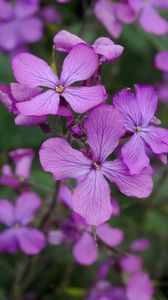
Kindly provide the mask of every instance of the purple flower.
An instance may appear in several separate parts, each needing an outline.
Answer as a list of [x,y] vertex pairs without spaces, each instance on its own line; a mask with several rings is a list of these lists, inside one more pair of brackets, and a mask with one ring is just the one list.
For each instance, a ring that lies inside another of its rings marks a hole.
[[166,20],[160,16],[160,15],[157,10],[157,8],[162,8],[166,9],[168,8],[168,4],[167,0],[150,0],[146,1],[142,0],[129,0],[129,4],[131,8],[135,10],[138,14],[140,14],[139,20],[140,24],[146,32],[155,33],[153,34],[160,35],[165,34],[168,30],[168,24]]
[[131,248],[131,250],[136,251],[141,251],[148,250],[150,247],[150,241],[148,239],[142,238],[137,240],[136,239],[133,243],[132,241]]
[[132,134],[128,142],[125,143],[121,150],[124,163],[126,164],[129,169],[131,174],[139,174],[145,167],[149,166],[150,159],[147,154],[147,147],[149,147],[153,153],[158,155],[163,154],[168,152],[168,130],[166,129],[155,127],[149,123],[159,124],[160,122],[154,115],[156,111],[158,100],[157,94],[155,92],[152,86],[134,85],[136,94],[135,96],[129,89],[125,89],[118,93],[114,96],[113,101],[114,106],[120,110],[125,118],[125,122],[126,130]]
[[160,70],[166,72],[168,72],[168,51],[162,51],[158,53],[157,54],[155,57],[155,66]]
[[35,15],[39,8],[39,1],[21,0],[17,0],[15,5],[8,4],[3,0],[3,8],[5,4],[6,6],[4,12],[7,16],[7,20],[3,21],[3,18],[0,17],[0,48],[6,51],[13,51],[22,46],[27,44],[36,42],[42,38],[42,24],[41,20],[37,17]]
[[131,274],[131,273],[135,273],[141,270],[143,265],[143,261],[141,257],[133,255],[128,255],[130,256],[126,256],[122,258],[121,257],[120,263],[121,269],[122,267],[123,272],[127,272]]
[[4,199],[0,199],[0,223],[4,224],[9,227],[3,231],[0,235],[0,252],[5,252],[14,253],[18,248],[22,250],[25,254],[33,255],[37,254],[42,251],[45,246],[45,239],[44,235],[41,231],[34,228],[28,227],[27,228],[27,224],[32,221],[37,211],[41,205],[41,201],[37,194],[33,192],[26,192],[19,196],[17,199],[15,206],[9,201]]
[[77,44],[70,52],[65,59],[63,65],[60,80],[46,62],[33,55],[24,53],[15,57],[12,64],[14,74],[18,82],[22,84],[25,84],[32,88],[39,87],[43,87],[48,88],[44,92],[28,101],[23,102],[16,105],[19,111],[23,114],[29,116],[38,116],[51,114],[56,116],[58,109],[61,95],[67,101],[75,112],[82,113],[104,101],[107,95],[106,95],[104,87],[100,85],[88,87],[84,86],[77,87],[71,86],[72,83],[90,78],[96,70],[98,66],[98,60],[97,56],[92,48],[85,44]]
[[[100,61],[103,62],[108,62],[116,60],[119,56],[123,53],[124,47],[116,44],[111,40],[110,39],[105,37],[100,37],[102,38],[99,38],[94,42],[92,46],[94,50],[97,54],[101,56]],[[65,30],[61,30],[55,35],[54,40],[55,49],[59,51],[68,52],[76,45],[80,43],[84,43],[87,44],[82,39],[75,35]]]
[[137,197],[141,198],[146,197],[150,194],[152,188],[151,169],[146,169],[139,175],[131,176],[128,169],[121,159],[117,159],[113,161],[106,161],[106,158],[112,153],[119,143],[119,140],[125,132],[124,125],[124,121],[121,115],[117,109],[111,106],[105,105],[101,105],[90,112],[89,116],[85,121],[84,126],[87,137],[87,141],[91,149],[89,157],[78,150],[73,149],[68,143],[67,141],[61,138],[51,138],[44,142],[40,150],[40,158],[41,164],[44,170],[50,172],[54,175],[56,180],[61,180],[67,178],[76,178],[78,182],[72,197],[73,207],[75,211],[85,218],[87,224],[99,225],[109,219],[112,213],[112,207],[110,199],[110,191],[109,186],[105,178],[106,176],[111,182],[115,183],[121,192],[131,197]]
[[153,293],[153,288],[152,283],[148,275],[148,274],[141,272],[134,274],[130,277],[128,281],[126,290],[127,298],[129,300],[148,300],[152,299]]
[[98,0],[95,5],[94,9],[94,13],[96,17],[109,33],[111,35],[115,38],[119,38],[121,34],[122,30],[122,23],[131,23],[135,20],[136,16],[136,14],[134,10],[126,3],[113,3],[109,0]]
[[41,12],[44,19],[47,24],[60,24],[62,20],[61,16],[58,11],[54,6],[50,5],[51,6],[47,6],[43,8]]
[[31,170],[32,163],[34,156],[34,151],[31,149],[27,148],[23,149],[18,149],[14,151],[9,152],[9,156],[13,161],[15,165],[15,171],[13,172],[10,166],[11,165],[4,165],[2,169],[2,175],[0,178],[0,183],[1,185],[5,185],[11,187],[19,188],[22,184],[25,181],[29,178]]

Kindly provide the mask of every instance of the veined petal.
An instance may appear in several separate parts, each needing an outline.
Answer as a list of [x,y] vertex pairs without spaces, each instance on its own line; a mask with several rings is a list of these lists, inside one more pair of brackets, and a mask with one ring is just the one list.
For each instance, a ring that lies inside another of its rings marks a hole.
[[4,224],[8,226],[11,226],[13,224],[14,220],[14,209],[13,204],[9,201],[4,199],[0,199],[0,223]]
[[84,154],[79,151],[72,148],[65,139],[61,138],[51,138],[44,142],[42,145],[39,153],[40,157],[40,161],[42,166],[45,171],[50,172],[54,175],[57,180],[59,180],[67,178],[78,178],[79,176],[87,174],[89,171],[92,163]]
[[120,159],[116,159],[116,160],[110,162],[110,161],[103,163],[102,169],[101,169],[104,175],[111,181],[116,184],[120,191],[124,194],[131,197],[144,198],[148,197],[152,191],[153,185],[151,173],[151,169],[150,168],[146,168],[138,175],[132,175],[130,174],[127,166]]
[[106,100],[107,96],[105,89],[103,85],[96,85],[98,86],[87,87],[81,86],[83,87],[67,87],[62,95],[70,105],[75,112],[79,113],[83,113],[92,108],[96,106]]
[[156,9],[151,6],[147,6],[142,12],[140,18],[140,23],[143,28],[146,32],[153,33],[157,35],[162,35],[167,33],[168,31],[168,23],[165,19],[160,16]]
[[145,144],[143,140],[139,134],[135,133],[134,134],[130,139],[130,140],[125,143],[121,150],[122,156],[124,162],[127,166],[130,172],[130,174],[140,174],[140,173],[143,169],[149,165],[150,160],[146,154],[145,149]]
[[157,154],[168,153],[168,130],[163,128],[159,128],[152,126],[147,126],[144,134],[142,134],[142,137],[147,144],[149,145],[153,152]]
[[76,45],[80,43],[86,43],[83,40],[76,35],[69,32],[65,30],[61,30],[55,35],[54,40],[54,45],[56,50],[59,51],[68,52]]
[[112,207],[110,199],[110,190],[107,182],[102,174],[98,171],[91,170],[88,174],[83,180],[79,182],[73,193],[72,200],[73,207],[75,212],[79,213],[85,220],[87,224],[95,225],[99,225],[106,221],[111,217],[112,211]]
[[158,102],[158,98],[157,94],[154,89],[151,85],[141,85],[137,84],[135,85],[134,85],[136,93],[136,97],[138,104],[138,106],[140,110],[142,115],[142,122],[148,124],[154,116],[155,113],[157,108]]
[[94,159],[98,162],[104,161],[107,157],[107,156],[111,154],[117,146],[120,138],[124,135],[125,131],[124,124],[124,119],[119,111],[115,108],[109,105],[101,105],[96,108],[90,112],[87,118],[84,123],[84,127],[87,135],[87,140],[93,152]]
[[81,264],[84,265],[91,265],[97,260],[98,256],[98,251],[96,245],[96,244],[93,238],[89,233],[85,232],[84,232],[78,241],[73,248],[73,255],[76,261]]
[[17,239],[20,247],[23,252],[29,255],[35,255],[41,252],[45,246],[45,237],[43,233],[39,230],[32,228],[22,227],[17,230]]
[[12,95],[16,101],[24,101],[29,100],[34,97],[41,93],[43,90],[40,88],[31,88],[28,86],[23,84],[15,83],[11,83],[10,86],[10,88]]
[[116,108],[117,108],[122,112],[124,116],[126,129],[129,131],[134,131],[136,127],[136,126],[141,124],[142,118],[138,103],[135,96],[133,94],[130,89],[126,88],[114,95],[113,99],[113,103]]
[[93,45],[92,45],[97,54],[101,55],[101,59],[100,60],[104,62],[108,62],[116,60],[119,56],[123,53],[124,47],[119,45],[114,44],[114,42],[108,38],[107,38],[101,37],[103,38],[98,38],[94,43]]
[[60,99],[60,95],[52,90],[48,90],[40,94],[28,101],[21,102],[16,104],[17,108],[23,115],[30,116],[42,116],[50,114],[52,115],[56,115],[58,110]]
[[42,86],[44,87],[55,88],[56,84],[57,84],[58,80],[57,76],[54,73],[49,65],[43,60],[31,54],[27,53],[21,53],[14,57],[12,64],[13,74],[14,72],[15,77],[19,83],[28,85],[29,86],[33,88],[34,87]]
[[15,219],[23,225],[25,225],[31,221],[35,215],[38,209],[40,208],[41,204],[41,200],[39,196],[36,193],[32,192],[25,192],[21,194],[17,199],[15,207]]
[[114,247],[119,245],[123,240],[124,236],[124,234],[122,230],[118,228],[113,228],[108,225],[106,223],[99,226],[98,226],[96,231],[97,235],[103,242],[109,246],[110,246]]
[[92,47],[86,44],[82,43],[73,47],[65,59],[63,63],[60,81],[63,85],[68,86],[77,81],[85,80],[90,78],[95,72],[98,67],[98,58],[95,52]]

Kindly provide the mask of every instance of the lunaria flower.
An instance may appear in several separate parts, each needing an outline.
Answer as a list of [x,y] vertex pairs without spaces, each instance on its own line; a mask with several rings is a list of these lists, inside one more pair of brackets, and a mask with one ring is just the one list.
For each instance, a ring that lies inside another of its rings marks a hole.
[[[99,37],[101,38],[96,39],[92,46],[95,52],[99,55],[100,55],[100,61],[103,62],[108,62],[116,60],[123,52],[124,48],[123,46],[115,44],[113,41],[108,38],[104,37]],[[68,52],[76,45],[80,43],[83,43],[87,44],[82,39],[75,35],[65,30],[61,30],[55,35],[54,39],[54,43],[55,49],[59,51]]]
[[90,112],[88,117],[85,121],[84,126],[87,137],[87,142],[90,147],[90,151],[86,151],[85,154],[78,150],[73,149],[65,139],[61,138],[51,138],[44,142],[40,150],[40,158],[41,164],[44,170],[53,174],[56,180],[61,180],[67,178],[73,178],[77,179],[77,186],[74,191],[72,199],[73,209],[82,216],[83,216],[87,224],[99,225],[109,219],[112,213],[112,207],[110,199],[110,189],[105,177],[107,177],[111,182],[115,183],[121,192],[131,197],[136,197],[143,198],[148,196],[152,189],[151,169],[144,169],[142,173],[134,176],[130,175],[128,168],[123,162],[122,159],[116,159],[112,161],[106,159],[114,150],[117,146],[121,137],[124,135],[125,131],[123,118],[117,109],[108,105],[101,105]]
[[127,23],[128,24],[133,22],[136,18],[136,12],[127,4],[129,3],[114,3],[109,0],[97,0],[94,9],[94,13],[96,17],[99,21],[106,29],[109,33],[111,35],[115,38],[119,38],[122,32],[123,23]]
[[2,167],[2,174],[0,178],[0,184],[8,186],[17,188],[29,178],[31,170],[32,163],[34,156],[34,152],[33,150],[28,148],[23,148],[25,149],[19,149],[9,152],[9,156],[13,161],[15,165],[15,168],[14,173],[10,165],[6,164]]
[[70,52],[67,56],[64,61],[60,78],[59,79],[46,62],[31,54],[24,53],[19,55],[14,58],[12,63],[14,75],[19,83],[24,84],[32,88],[40,87],[44,87],[45,89],[41,94],[34,97],[29,101],[25,101],[16,105],[19,111],[26,116],[39,116],[51,114],[56,115],[59,107],[60,97],[64,97],[65,99],[70,105],[75,112],[82,113],[97,105],[106,99],[106,95],[104,87],[101,85],[87,87],[83,86],[77,87],[71,86],[72,83],[90,78],[96,70],[98,66],[98,58],[91,46],[84,44],[77,44]]
[[168,22],[162,17],[160,15],[157,10],[158,9],[162,8],[164,9],[168,9],[168,1],[166,0],[146,0],[148,1],[140,0],[128,0],[129,4],[131,8],[135,10],[140,16],[139,15],[139,20],[140,24],[145,31],[151,33],[155,33],[153,34],[160,35],[165,34],[168,30]]
[[[48,240],[50,244],[56,245],[61,244],[63,241],[74,244],[73,249],[73,255],[75,260],[79,263],[83,265],[89,265],[94,264],[98,257],[98,248],[96,247],[96,243],[91,232],[91,228],[87,225],[85,221],[79,214],[75,213],[71,213],[69,218],[65,221],[61,221],[60,224],[59,229],[57,230],[50,231],[48,235]],[[105,223],[97,227],[96,231],[97,239],[101,241],[109,247],[115,247],[119,245],[123,240],[124,235],[122,230],[118,228],[113,228],[106,223]],[[72,209],[72,200],[73,194],[69,188],[65,185],[60,187],[59,200],[67,206]]]
[[154,154],[160,155],[164,154],[168,152],[168,130],[151,125],[152,123],[156,124],[160,124],[160,120],[156,119],[154,115],[156,111],[157,107],[158,99],[157,95],[152,86],[134,85],[135,89],[136,95],[133,94],[130,89],[125,89],[118,93],[113,97],[113,105],[120,110],[125,118],[125,122],[126,130],[132,135],[128,141],[124,145],[121,150],[124,163],[126,164],[129,169],[131,174],[139,174],[145,167],[149,166],[150,160],[147,154],[147,147],[149,147]]
[[41,205],[41,201],[37,194],[33,192],[26,192],[19,196],[16,201],[16,204],[14,205],[9,201],[5,199],[0,199],[0,223],[5,224],[9,228],[4,230],[4,231],[0,233],[0,252],[7,252],[14,253],[17,249],[21,249],[24,253],[32,255],[39,254],[45,246],[45,238],[43,233],[39,230],[31,227],[27,227],[27,224],[32,221],[37,211]]

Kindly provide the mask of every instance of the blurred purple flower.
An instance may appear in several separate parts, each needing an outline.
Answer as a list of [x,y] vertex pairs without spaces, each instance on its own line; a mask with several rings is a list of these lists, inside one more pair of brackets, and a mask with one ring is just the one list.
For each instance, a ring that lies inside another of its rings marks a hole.
[[33,43],[41,39],[43,34],[42,27],[42,21],[35,15],[39,9],[39,0],[34,1],[28,0],[17,0],[15,5],[10,4],[6,1],[2,1],[3,14],[0,14],[0,49],[7,51],[14,51],[21,46],[26,45],[30,43]]
[[28,85],[29,87],[34,88],[41,86],[47,88],[44,92],[28,101],[23,102],[16,105],[20,112],[27,116],[39,116],[51,114],[56,116],[60,101],[60,97],[64,97],[65,99],[70,105],[75,112],[82,113],[97,105],[105,100],[107,96],[105,91],[104,86],[100,85],[87,87],[83,86],[77,87],[71,86],[74,82],[89,79],[94,73],[98,66],[98,58],[91,46],[84,44],[78,44],[72,49],[65,59],[63,65],[60,80],[46,62],[33,55],[24,53],[15,57],[12,63],[14,74],[19,83]]
[[[113,41],[108,38],[104,37],[100,37],[94,42],[92,46],[95,52],[99,55],[100,55],[100,62],[108,62],[116,60],[123,53],[124,47],[120,45],[115,44]],[[59,51],[68,52],[76,45],[80,43],[84,43],[86,44],[84,40],[83,40],[77,36],[65,30],[61,30],[55,35],[54,39],[54,43],[55,49]]]
[[168,51],[162,51],[158,53],[157,54],[155,57],[155,66],[160,70],[166,72],[168,72]]
[[148,250],[150,247],[150,241],[148,239],[142,238],[137,240],[136,240],[132,242],[131,246],[131,250],[134,251],[141,251]]
[[159,8],[168,9],[168,1],[166,0],[146,0],[148,1],[140,0],[128,0],[130,7],[135,10],[139,15],[140,13],[139,20],[140,24],[146,32],[153,33],[157,35],[161,35],[167,33],[168,29],[168,23],[165,19],[161,17],[157,10]]
[[95,5],[94,9],[94,13],[96,17],[109,33],[111,35],[115,38],[119,38],[122,32],[123,23],[127,24],[131,23],[135,20],[137,15],[135,11],[129,6],[127,2],[123,3],[114,3],[109,0],[98,0]]
[[126,290],[127,298],[129,300],[151,300],[153,295],[154,290],[153,289],[152,283],[148,275],[148,274],[141,272],[137,273],[136,273],[131,276],[128,281]]
[[24,253],[31,255],[35,255],[42,251],[45,246],[45,237],[43,233],[39,230],[31,227],[27,227],[27,224],[32,221],[37,211],[41,205],[41,201],[37,194],[33,192],[26,192],[19,196],[17,199],[15,206],[9,201],[4,199],[0,199],[0,223],[7,225],[9,228],[4,230],[0,235],[0,252],[7,252],[12,253],[16,252],[19,247]]
[[76,212],[83,216],[88,224],[99,225],[103,223],[111,217],[112,211],[112,207],[110,197],[110,189],[105,177],[107,177],[111,182],[115,183],[121,192],[129,196],[143,198],[148,196],[152,189],[151,169],[144,169],[142,173],[134,176],[130,175],[128,168],[120,158],[113,161],[106,161],[106,159],[114,150],[117,146],[121,137],[124,135],[125,131],[123,118],[117,109],[109,105],[101,105],[91,111],[84,123],[84,127],[87,137],[87,142],[90,146],[89,157],[78,150],[73,149],[64,138],[52,138],[45,141],[41,147],[39,155],[41,164],[44,170],[53,174],[56,180],[60,180],[68,178],[75,178],[78,182],[77,186],[74,191],[72,199],[73,207]]
[[126,164],[129,169],[131,174],[139,174],[145,167],[149,166],[150,160],[147,154],[146,147],[150,147],[153,153],[158,155],[168,153],[168,130],[163,128],[158,128],[149,124],[151,123],[158,124],[161,122],[154,115],[157,109],[158,97],[152,86],[145,86],[136,84],[135,87],[136,96],[132,93],[130,89],[125,89],[118,93],[113,97],[113,102],[114,106],[120,110],[125,118],[125,122],[126,130],[132,134],[132,135],[128,142],[125,143],[121,150],[124,163]]
[[6,185],[6,186],[18,188],[29,178],[31,170],[32,163],[34,156],[34,151],[31,149],[27,148],[23,149],[18,149],[14,151],[9,152],[9,156],[13,161],[15,165],[15,171],[13,172],[11,167],[7,164],[3,166],[2,170],[2,174],[0,178],[0,184],[2,185]]
[[143,261],[141,257],[133,255],[129,255],[127,256],[126,256],[122,258],[121,258],[120,262],[120,266],[121,266],[123,272],[127,272],[131,274],[131,273],[135,273],[141,270],[143,265]]
[[42,17],[43,17],[45,22],[48,24],[60,24],[62,20],[61,16],[57,9],[53,6],[49,5],[51,6],[47,6],[42,9],[41,10]]

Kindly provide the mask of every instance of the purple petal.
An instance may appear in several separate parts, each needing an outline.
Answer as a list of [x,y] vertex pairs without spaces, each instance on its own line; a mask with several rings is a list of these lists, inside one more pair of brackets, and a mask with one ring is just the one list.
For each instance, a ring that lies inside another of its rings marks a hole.
[[119,109],[123,114],[125,119],[125,125],[127,130],[130,131],[135,131],[136,125],[141,123],[141,119],[142,119],[140,110],[136,99],[130,89],[126,88],[114,95],[113,99],[113,103],[115,107]]
[[4,224],[8,226],[11,226],[13,224],[14,220],[14,208],[12,203],[7,200],[4,199],[0,199],[0,223]]
[[98,86],[86,87],[85,86],[79,87],[67,87],[62,95],[70,105],[75,112],[79,113],[83,113],[92,108],[96,106],[106,100],[107,96],[105,89],[103,85],[96,85]]
[[31,221],[32,221],[38,209],[40,208],[41,204],[41,200],[39,196],[36,193],[32,192],[25,192],[21,194],[17,199],[15,207],[15,219],[20,223],[23,225],[25,225]]
[[62,20],[62,18],[59,12],[54,6],[50,5],[48,6],[43,8],[41,11],[43,17],[45,22],[48,24],[61,24]]
[[124,272],[133,273],[137,272],[141,270],[143,266],[143,261],[141,257],[133,255],[131,255],[123,257],[120,261],[120,265],[122,269]]
[[54,175],[57,180],[59,180],[67,178],[77,178],[82,175],[84,175],[88,173],[92,162],[79,151],[74,149],[69,145],[67,141],[62,138],[51,138],[44,142],[42,145],[39,153],[40,157],[40,161],[42,166],[45,171],[50,172]]
[[38,18],[36,17],[32,17],[34,18],[25,19],[21,21],[20,22],[20,39],[21,39],[23,43],[34,43],[40,40],[43,36],[43,25],[42,21]]
[[30,176],[31,169],[32,163],[34,156],[34,152],[32,149],[26,148],[28,149],[24,148],[26,149],[18,149],[9,153],[9,155],[12,159],[14,162],[16,166],[15,173],[18,177],[22,177],[26,179],[28,179]]
[[75,35],[65,30],[61,30],[55,35],[54,40],[54,45],[56,50],[59,51],[68,52],[76,45],[80,43],[85,43],[82,39]]
[[0,234],[0,252],[4,252],[15,253],[18,248],[18,244],[16,236],[16,230],[12,228],[11,229],[7,229],[5,230],[1,233]]
[[156,7],[161,8],[168,8],[168,4],[167,0],[152,0],[152,4]]
[[39,7],[39,0],[28,1],[22,0],[17,0],[15,7],[15,14],[17,18],[27,18],[33,15],[38,11]]
[[113,61],[119,58],[123,52],[124,48],[125,47],[115,44],[114,43],[114,42],[108,38],[106,38],[102,37],[97,39],[92,46],[97,54],[101,55],[101,61],[104,62],[108,62]]
[[62,244],[63,240],[64,242],[65,237],[64,233],[60,230],[52,230],[54,231],[49,231],[48,236],[48,241],[49,243],[54,245],[58,245]]
[[168,130],[163,128],[159,128],[152,126],[148,126],[146,129],[145,133],[142,136],[146,143],[149,145],[153,152],[157,154],[168,153]]
[[43,60],[31,54],[27,53],[23,53],[16,56],[15,56],[12,62],[12,67],[15,77],[19,83],[28,85],[33,88],[34,87],[42,86],[46,87],[55,88],[57,81],[58,83],[58,79],[57,77],[54,73],[49,65]]
[[124,135],[125,131],[124,124],[124,120],[119,111],[115,108],[109,105],[103,105],[98,107],[91,111],[85,121],[84,126],[87,136],[87,141],[91,148],[93,152],[93,156],[95,161],[100,162],[104,161],[114,150],[117,146],[120,138]]
[[0,99],[3,104],[8,110],[10,112],[14,114],[17,114],[18,112],[16,108],[15,100],[11,93],[10,86],[6,84],[0,84]]
[[91,265],[97,260],[98,256],[98,250],[97,250],[95,242],[91,235],[88,233],[84,232],[79,240],[75,245],[73,249],[73,255],[76,261],[81,264],[84,265]]
[[91,170],[84,179],[80,182],[78,184],[74,191],[73,195],[72,200],[74,211],[80,214],[85,220],[87,224],[94,225],[99,225],[106,221],[111,217],[112,211],[112,207],[110,199],[110,190],[107,182],[102,174],[98,171]]
[[151,300],[154,291],[153,288],[152,283],[148,275],[148,274],[140,272],[141,273],[134,274],[131,276],[127,284],[127,292],[126,290],[128,300]]
[[130,140],[125,143],[121,151],[123,160],[129,169],[131,175],[136,174],[140,174],[140,173],[143,169],[149,165],[150,161],[150,160],[146,154],[145,149],[145,144],[142,138],[141,137],[138,133],[134,133],[134,134],[130,139]]
[[157,108],[158,102],[158,97],[154,89],[151,85],[141,85],[138,84],[134,85],[136,93],[137,102],[142,115],[143,123],[144,123],[148,124],[154,116],[155,113]]
[[72,192],[70,188],[66,185],[61,185],[59,192],[59,200],[65,204],[70,208],[72,208]]
[[142,12],[141,16],[140,17],[140,23],[143,28],[146,32],[153,33],[157,35],[162,35],[167,33],[168,29],[168,25],[167,21],[160,16],[156,9],[151,6],[147,6]]
[[111,1],[107,0],[98,0],[94,8],[94,13],[96,17],[99,21],[106,29],[114,38],[118,38],[120,35],[122,31],[122,25],[120,21],[118,20],[117,19],[115,7],[113,3]]
[[152,190],[153,186],[153,184],[151,174],[151,169],[149,168],[144,169],[139,175],[131,175],[127,167],[121,160],[117,159],[116,160],[107,162],[104,163],[102,169],[103,174],[111,181],[114,182],[122,193],[130,197],[132,197],[145,198],[149,196]]
[[50,114],[52,115],[56,115],[58,110],[60,98],[59,94],[52,90],[47,90],[49,91],[46,91],[28,101],[17,103],[16,105],[19,111],[23,114],[27,116],[42,116]]
[[155,57],[155,64],[157,68],[163,71],[168,72],[168,51],[162,51],[158,53]]
[[131,8],[137,12],[138,12],[143,8],[144,8],[146,4],[145,1],[139,0],[128,0],[128,4],[129,4]]
[[45,237],[43,233],[37,229],[31,228],[22,227],[17,230],[17,236],[18,242],[20,247],[23,252],[29,255],[36,255],[42,251],[45,246]]
[[111,197],[111,202],[113,210],[112,213],[113,216],[119,216],[120,214],[120,207],[119,203],[116,199],[112,198]]
[[60,80],[62,84],[68,86],[77,81],[85,80],[90,78],[95,72],[98,67],[98,58],[95,52],[92,47],[86,44],[82,43],[77,45],[73,47],[65,59],[63,63],[61,75],[61,79]]
[[12,20],[10,21],[1,23],[0,26],[0,48],[1,48],[7,51],[11,51],[15,49],[18,45],[19,41],[18,28],[18,21],[16,20]]
[[47,116],[37,116],[39,117],[33,116],[34,117],[29,116],[25,116],[21,114],[19,114],[15,119],[15,125],[20,126],[32,126],[39,125],[46,122],[47,120]]
[[0,8],[1,6],[0,15],[0,21],[4,21],[8,20],[12,17],[13,11],[13,7],[11,3],[9,3],[5,0],[0,0]]
[[124,235],[123,231],[121,229],[115,228],[110,227],[108,224],[103,224],[99,226],[98,226],[96,231],[97,235],[106,245],[114,247],[119,245],[123,241]]
[[11,83],[10,86],[11,93],[13,97],[14,97],[16,101],[24,101],[29,100],[34,97],[41,93],[42,91],[42,89],[40,88],[31,88],[28,86],[23,84],[15,83]]
[[116,15],[118,20],[124,23],[129,24],[135,21],[135,20],[137,16],[137,14],[128,3],[116,3],[115,5],[116,11]]
[[150,241],[148,239],[142,238],[137,240],[136,239],[133,243],[132,241],[131,248],[131,250],[134,251],[141,251],[148,250],[150,247]]

